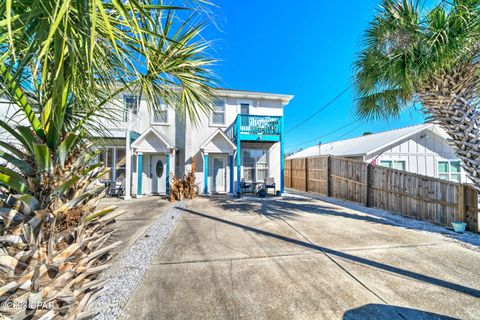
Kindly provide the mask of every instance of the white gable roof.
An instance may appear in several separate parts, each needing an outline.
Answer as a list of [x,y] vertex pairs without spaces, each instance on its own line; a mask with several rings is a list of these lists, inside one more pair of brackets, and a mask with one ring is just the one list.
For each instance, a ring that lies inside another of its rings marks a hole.
[[226,135],[222,130],[218,129],[210,135],[200,147],[205,153],[230,153],[236,150],[236,146]]
[[140,152],[168,153],[169,151],[175,147],[160,133],[152,127],[150,127],[135,140],[131,145],[134,150]]
[[288,157],[288,159],[309,157],[321,155],[350,156],[359,156],[368,155],[393,145],[415,134],[427,129],[433,131],[441,136],[445,138],[446,136],[445,132],[437,125],[433,124],[422,124],[418,125],[378,133],[366,135],[350,139],[323,144],[320,147],[317,145],[310,147]]

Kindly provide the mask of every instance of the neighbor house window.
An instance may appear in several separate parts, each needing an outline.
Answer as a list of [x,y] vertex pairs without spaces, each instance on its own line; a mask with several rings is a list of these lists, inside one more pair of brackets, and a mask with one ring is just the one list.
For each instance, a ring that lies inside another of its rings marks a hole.
[[461,170],[460,161],[450,161],[444,160],[446,161],[439,161],[438,164],[438,177],[442,179],[448,180],[456,182],[461,182]]
[[268,176],[269,163],[268,162],[268,153],[267,149],[261,149],[253,148],[251,149],[245,148],[242,153],[243,179],[246,181],[263,182]]
[[380,163],[380,165],[386,167],[405,171],[406,169],[406,161],[404,160],[381,160]]
[[224,125],[225,123],[225,101],[221,100],[216,100],[214,103],[213,107],[212,120],[212,124],[219,125]]
[[155,123],[164,124],[168,123],[168,106],[165,104],[161,102],[155,107],[155,109],[153,112],[153,122]]
[[135,115],[137,112],[138,104],[138,100],[136,95],[124,95],[124,108],[123,121],[126,122],[128,121],[128,114],[129,112],[133,112]]

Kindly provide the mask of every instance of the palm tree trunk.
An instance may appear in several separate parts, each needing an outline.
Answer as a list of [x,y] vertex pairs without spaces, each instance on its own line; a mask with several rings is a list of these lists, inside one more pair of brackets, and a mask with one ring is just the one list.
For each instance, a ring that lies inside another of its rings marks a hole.
[[468,63],[444,73],[440,74],[423,86],[419,97],[425,110],[430,115],[429,120],[438,124],[447,132],[450,137],[449,142],[454,149],[458,157],[461,161],[463,168],[474,184],[476,189],[480,192],[480,103],[479,99],[480,79],[480,69],[478,64],[474,63]]

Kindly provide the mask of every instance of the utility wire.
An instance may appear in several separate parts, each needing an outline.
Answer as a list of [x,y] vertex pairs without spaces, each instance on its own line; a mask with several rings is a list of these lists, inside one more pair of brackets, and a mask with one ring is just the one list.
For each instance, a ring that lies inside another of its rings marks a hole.
[[348,91],[352,88],[353,85],[351,85],[349,86],[341,92],[335,97],[324,105],[311,115],[293,127],[287,130],[284,134],[286,134],[294,130],[313,118],[318,114],[327,108],[342,96]]
[[[300,146],[314,141],[318,141],[320,139],[335,133],[351,125],[360,121],[362,120],[358,119],[346,124],[339,128],[333,130],[327,133],[312,139],[307,140],[303,142],[289,147],[290,148],[292,148]],[[363,123],[362,124],[363,126]]]

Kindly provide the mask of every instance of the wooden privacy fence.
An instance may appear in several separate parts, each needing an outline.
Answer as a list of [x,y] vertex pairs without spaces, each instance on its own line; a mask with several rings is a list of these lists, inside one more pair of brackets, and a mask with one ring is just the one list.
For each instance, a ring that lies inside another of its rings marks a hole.
[[479,219],[478,194],[472,186],[412,173],[369,164],[360,161],[332,156],[313,157],[285,160],[285,186],[296,190],[315,193],[346,200],[397,213],[406,216],[435,223],[440,225],[451,226],[451,221],[462,221],[466,222],[470,231],[480,232]]

